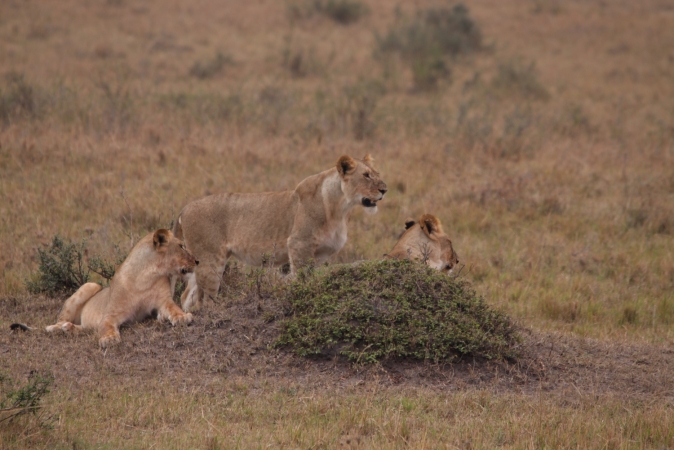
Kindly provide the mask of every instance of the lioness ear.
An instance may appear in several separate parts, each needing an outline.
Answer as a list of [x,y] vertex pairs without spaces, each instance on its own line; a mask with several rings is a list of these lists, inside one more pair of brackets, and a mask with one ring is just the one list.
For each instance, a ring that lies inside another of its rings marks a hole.
[[430,236],[432,234],[442,232],[440,221],[434,216],[430,214],[423,214],[420,219],[420,225],[423,230]]
[[408,229],[412,227],[416,222],[415,220],[411,218],[407,218],[406,220],[405,218],[405,229]]
[[351,157],[347,155],[343,155],[338,159],[336,166],[339,173],[342,176],[352,173],[356,168],[357,164],[355,160]]
[[154,246],[156,249],[168,243],[170,237],[170,233],[168,230],[164,229],[158,229],[154,234],[153,238],[153,242]]
[[372,163],[374,160],[370,154],[368,153],[363,157],[363,161],[368,164],[372,164]]

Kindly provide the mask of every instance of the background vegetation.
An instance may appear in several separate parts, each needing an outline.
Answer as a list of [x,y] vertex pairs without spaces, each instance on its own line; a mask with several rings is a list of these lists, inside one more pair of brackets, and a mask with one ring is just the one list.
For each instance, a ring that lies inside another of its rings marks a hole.
[[[376,217],[355,212],[349,224],[349,242],[334,262],[378,258],[392,247],[407,217],[431,212],[441,219],[465,265],[460,273],[489,304],[532,329],[629,345],[655,345],[671,351],[674,334],[674,78],[674,9],[660,0],[631,1],[475,0],[458,4],[432,0],[398,4],[386,1],[193,2],[113,0],[85,3],[68,0],[57,2],[1,2],[0,6],[0,298],[27,299],[25,280],[40,264],[40,250],[57,235],[76,243],[86,239],[90,254],[112,261],[149,230],[169,225],[186,201],[214,192],[292,189],[302,178],[332,166],[340,154],[372,155],[390,189]],[[361,424],[373,445],[410,442],[431,447],[448,437],[435,424],[440,401],[451,405],[454,437],[483,426],[485,441],[474,445],[523,447],[556,446],[550,436],[585,447],[674,445],[663,424],[671,420],[671,402],[629,403],[627,413],[618,399],[581,400],[568,420],[562,399],[471,392],[437,395],[426,391],[375,393],[367,406],[357,393],[339,397],[329,392],[312,392],[314,402],[278,400],[276,404],[295,404],[285,423],[307,411],[365,411],[378,425]],[[179,394],[154,409],[166,414],[136,418],[134,423],[171,432],[180,421],[168,413],[176,404],[186,408],[182,417],[200,414],[195,401],[216,412],[217,404]],[[86,396],[82,408],[70,403],[59,436],[73,436],[90,425],[92,408],[111,418],[114,405]],[[339,442],[318,436],[319,423],[300,420],[278,434],[288,446]],[[269,398],[286,398],[272,389],[262,389],[247,411],[257,417]],[[53,402],[80,395],[58,381]],[[448,44],[436,39],[456,23],[462,31]],[[84,438],[87,442],[113,442],[121,420],[99,440]],[[501,411],[503,420],[485,421],[484,411]],[[234,403],[245,401],[230,384]],[[19,318],[0,317],[1,328]],[[128,432],[142,446],[143,434]],[[227,445],[215,437],[209,448]]]

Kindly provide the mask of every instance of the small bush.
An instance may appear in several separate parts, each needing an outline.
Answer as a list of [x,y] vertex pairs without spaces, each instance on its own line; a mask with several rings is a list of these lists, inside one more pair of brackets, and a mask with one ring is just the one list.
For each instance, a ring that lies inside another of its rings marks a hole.
[[492,310],[470,287],[467,282],[446,276],[423,265],[405,260],[384,260],[352,265],[335,266],[324,269],[302,269],[283,295],[291,306],[292,316],[282,324],[282,331],[276,345],[291,347],[295,353],[303,356],[341,354],[358,363],[369,363],[392,357],[405,357],[435,361],[451,361],[458,357],[470,355],[491,359],[516,357],[519,337],[516,327],[510,319],[502,313]]
[[379,100],[385,93],[385,87],[380,83],[375,80],[365,80],[344,87],[344,92],[348,103],[347,108],[347,114],[355,140],[359,141],[372,136],[376,126],[372,117],[375,109]]
[[4,91],[0,90],[0,121],[8,123],[16,119],[36,117],[38,112],[38,104],[36,92],[34,87],[26,81],[24,75],[20,73],[12,72],[5,76],[7,87]]
[[68,242],[56,235],[50,246],[44,249],[38,249],[39,264],[37,272],[33,273],[25,282],[27,290],[33,294],[44,294],[50,296],[67,296],[71,295],[84,284],[89,281],[91,272],[96,273],[109,283],[113,277],[117,268],[126,259],[127,253],[121,250],[116,243],[113,260],[109,261],[99,256],[95,256],[86,261],[85,255],[86,251],[86,240],[79,243]]
[[412,65],[412,72],[414,84],[417,89],[424,91],[429,91],[436,88],[440,80],[449,78],[451,72],[446,65],[444,60],[439,57],[436,56],[417,60]]
[[65,241],[56,234],[50,246],[45,249],[38,248],[39,265],[38,270],[26,283],[27,290],[33,294],[44,294],[53,296],[70,295],[89,280],[89,270],[83,260],[84,250],[86,242],[82,242],[78,244]]
[[430,90],[436,87],[440,79],[448,78],[451,72],[446,64],[445,57],[476,52],[482,48],[482,38],[480,29],[470,16],[467,8],[462,3],[450,8],[431,8],[422,11],[418,11],[415,18],[410,20],[403,20],[392,27],[384,37],[377,36],[378,47],[375,53],[379,55],[394,54],[399,54],[412,70],[415,86],[421,90]]
[[288,15],[291,20],[303,19],[308,18],[316,14],[322,15],[342,25],[347,25],[357,21],[369,12],[368,7],[360,1],[354,0],[308,0],[303,2],[290,4],[288,7]]
[[4,376],[0,375],[0,386],[2,389],[2,396],[0,399],[0,423],[7,420],[12,420],[24,414],[29,413],[36,414],[40,407],[40,403],[43,397],[49,393],[49,388],[53,383],[54,379],[52,373],[39,374],[41,373],[31,371],[29,378],[28,383],[16,390],[12,390],[11,385],[11,380]]
[[200,61],[194,63],[189,72],[190,75],[200,79],[204,79],[211,78],[219,73],[228,65],[232,65],[233,61],[231,57],[218,52],[212,60],[202,62]]
[[470,16],[468,8],[461,3],[451,8],[432,8],[422,11],[418,11],[416,17],[412,20],[403,21],[389,30],[386,36],[378,39],[379,52],[396,52],[407,58],[414,58],[420,55],[440,54],[453,56],[477,51],[482,48],[482,37],[480,29]]
[[530,99],[546,100],[550,97],[546,88],[540,83],[534,62],[527,64],[516,58],[507,61],[503,61],[498,64],[496,73],[492,81],[492,86],[497,92],[510,93]]
[[346,0],[329,0],[325,2],[321,1],[315,1],[317,11],[328,17],[338,23],[345,25],[356,22],[358,20],[368,12],[367,6],[358,1]]

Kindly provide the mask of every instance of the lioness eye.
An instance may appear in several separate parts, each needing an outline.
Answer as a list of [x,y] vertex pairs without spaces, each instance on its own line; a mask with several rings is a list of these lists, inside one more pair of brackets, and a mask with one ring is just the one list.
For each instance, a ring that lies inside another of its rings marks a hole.
[[370,174],[369,173],[365,173],[364,175],[366,178],[370,178]]

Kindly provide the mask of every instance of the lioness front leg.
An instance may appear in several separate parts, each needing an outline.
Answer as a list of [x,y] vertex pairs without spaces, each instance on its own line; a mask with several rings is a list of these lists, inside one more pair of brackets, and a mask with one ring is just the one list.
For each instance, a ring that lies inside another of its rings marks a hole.
[[159,308],[157,317],[159,321],[169,320],[172,325],[175,326],[179,324],[184,324],[186,325],[191,323],[193,319],[193,315],[190,313],[186,313],[179,307],[170,299],[167,299],[161,307]]
[[115,345],[121,342],[121,338],[119,330],[119,325],[113,321],[108,319],[104,319],[99,327],[99,344],[101,348],[106,348],[110,346]]
[[314,259],[315,253],[317,246],[308,240],[302,240],[301,238],[291,237],[288,240],[288,253],[290,265],[290,275],[293,276],[296,274],[297,270],[303,267]]

